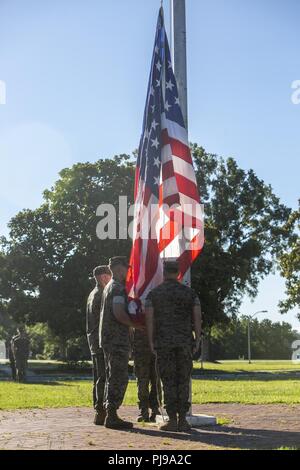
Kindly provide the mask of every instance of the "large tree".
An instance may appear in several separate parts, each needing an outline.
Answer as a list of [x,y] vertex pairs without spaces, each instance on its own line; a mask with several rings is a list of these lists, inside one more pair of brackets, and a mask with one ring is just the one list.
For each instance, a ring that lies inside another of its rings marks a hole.
[[[47,322],[53,333],[61,338],[62,345],[66,345],[66,339],[84,334],[84,313],[86,296],[90,286],[88,277],[94,265],[107,262],[109,257],[118,254],[129,255],[132,240],[99,240],[96,235],[97,216],[96,209],[102,203],[112,203],[117,209],[120,195],[128,195],[128,205],[133,201],[133,192],[135,163],[134,158],[123,155],[112,159],[100,160],[95,163],[78,164],[61,172],[60,177],[51,190],[44,191],[44,203],[37,210],[23,210],[11,220],[9,238],[2,240],[2,255],[0,259],[0,296],[8,301],[8,312],[19,321],[23,319],[30,323]],[[193,266],[192,275],[193,286],[200,294],[205,317],[205,325],[208,330],[215,324],[222,323],[238,311],[242,296],[247,293],[255,297],[259,280],[270,272],[279,253],[283,251],[288,243],[290,232],[287,222],[291,211],[283,205],[274,194],[271,187],[258,178],[252,170],[247,171],[241,170],[233,159],[224,160],[206,152],[195,144],[192,149],[199,189],[205,208],[205,232],[206,242],[202,254]]]
[[232,157],[225,160],[215,155],[206,153],[204,149],[194,144],[192,148],[198,183],[205,211],[205,236],[206,242],[202,254],[194,264],[193,269],[193,285],[200,293],[205,319],[205,323],[208,328],[214,324],[224,321],[237,313],[244,295],[255,297],[260,280],[275,269],[277,257],[284,252],[289,244],[291,235],[291,229],[286,223],[292,211],[282,204],[269,185],[257,177],[253,170],[246,171],[238,167],[236,162]]
[[9,300],[8,313],[18,321],[24,321],[28,323],[47,322],[53,333],[61,339],[61,355],[65,355],[66,340],[83,334],[85,322],[84,312],[87,293],[92,284],[89,279],[93,266],[106,263],[109,257],[118,254],[129,254],[131,245],[130,240],[99,240],[96,235],[96,227],[99,220],[96,215],[97,208],[100,204],[109,203],[118,208],[119,195],[127,195],[132,202],[133,194],[134,166],[127,156],[123,155],[112,159],[100,160],[95,163],[77,164],[60,172],[60,178],[51,190],[44,191],[44,203],[37,210],[24,210],[17,214],[9,223],[9,240],[2,239],[2,256],[0,260],[0,296]]
[[[290,229],[295,227],[295,233],[291,240],[290,246],[289,246],[287,251],[280,258],[281,275],[286,279],[286,284],[287,298],[280,303],[281,313],[285,313],[289,310],[295,307],[300,309],[300,240],[299,236],[300,226],[300,205],[298,210],[292,213],[287,225]],[[300,311],[297,315],[300,321]]]

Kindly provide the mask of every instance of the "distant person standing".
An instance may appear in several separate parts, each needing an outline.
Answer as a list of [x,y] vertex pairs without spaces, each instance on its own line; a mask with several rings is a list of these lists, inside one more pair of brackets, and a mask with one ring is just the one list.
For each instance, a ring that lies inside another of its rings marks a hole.
[[[186,419],[186,415],[190,407],[189,392],[190,379],[192,370],[192,354],[199,349],[201,337],[201,310],[199,298],[194,291],[177,280],[179,273],[179,264],[175,261],[165,261],[164,266],[164,282],[149,293],[146,300],[145,311],[147,330],[151,352],[157,355],[158,367],[163,385],[164,399],[167,413],[169,417],[169,422],[160,427],[163,431],[180,431],[185,432],[189,431],[190,427]],[[195,333],[195,342],[193,345],[193,329]]]
[[12,344],[12,352],[14,359],[16,370],[16,382],[25,382],[26,378],[27,363],[29,356],[29,350],[30,344],[28,336],[24,326],[18,328],[17,333],[12,339],[11,346]]
[[107,285],[111,278],[111,273],[108,266],[99,266],[93,269],[93,274],[96,284],[94,288],[89,295],[87,302],[86,313],[86,328],[87,338],[92,360],[93,368],[93,406],[96,412],[94,420],[94,425],[103,425],[105,418],[105,412],[103,404],[105,381],[105,365],[103,351],[100,347],[99,342],[99,326],[101,305],[103,289]]
[[16,379],[16,368],[15,361],[12,349],[12,338],[6,340],[6,346],[7,356],[9,360],[11,371],[12,376],[12,380],[15,381]]

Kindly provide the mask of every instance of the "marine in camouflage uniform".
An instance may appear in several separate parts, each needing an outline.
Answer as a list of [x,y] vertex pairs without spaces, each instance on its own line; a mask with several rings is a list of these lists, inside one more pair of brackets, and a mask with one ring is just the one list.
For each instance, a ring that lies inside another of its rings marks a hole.
[[29,339],[26,333],[25,328],[21,327],[17,330],[17,335],[13,336],[11,343],[12,351],[14,359],[16,371],[16,382],[25,382],[26,376],[27,363],[29,355],[29,346],[30,344]]
[[[201,331],[201,314],[199,298],[193,290],[177,281],[178,271],[178,262],[165,262],[164,271],[165,280],[162,284],[150,292],[146,300],[146,320],[151,348],[157,355],[159,371],[163,385],[165,406],[170,421],[161,427],[162,430],[175,431],[188,431],[190,428],[186,420],[186,415],[190,407],[189,394],[190,380],[192,369],[192,358],[193,350],[199,348]],[[196,334],[196,345],[193,347],[193,322]]]
[[105,382],[105,366],[103,350],[100,348],[99,341],[99,328],[101,304],[103,290],[105,286],[109,281],[111,277],[111,274],[108,266],[99,266],[93,269],[93,276],[96,282],[96,285],[89,295],[87,302],[86,313],[86,328],[87,338],[92,360],[93,368],[93,405],[96,412],[94,424],[99,425],[104,425],[105,415],[103,405]]
[[105,395],[104,402],[107,414],[105,422],[105,427],[116,429],[131,428],[133,424],[119,418],[117,412],[123,401],[128,382],[128,364],[130,347],[129,334],[129,328],[134,326],[129,317],[128,312],[128,300],[125,288],[125,284],[128,267],[128,263],[124,257],[115,257],[110,260],[109,266],[112,272],[112,279],[105,288],[103,293],[101,314],[100,319],[100,345],[103,349],[106,368],[106,374]]
[[[158,398],[161,403],[161,391],[160,380],[157,378],[155,362],[156,359],[154,354],[150,350],[148,338],[146,333],[138,330],[134,331],[133,353],[135,368],[135,374],[137,378],[138,395],[140,414],[137,421],[155,422],[156,415],[159,415],[159,405]],[[153,411],[149,418],[149,407]]]

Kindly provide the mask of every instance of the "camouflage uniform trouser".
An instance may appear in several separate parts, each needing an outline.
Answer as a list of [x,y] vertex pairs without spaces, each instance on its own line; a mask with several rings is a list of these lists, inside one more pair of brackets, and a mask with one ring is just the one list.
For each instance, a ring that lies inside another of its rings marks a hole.
[[159,410],[159,404],[157,394],[159,394],[159,399],[161,402],[161,390],[160,381],[157,380],[155,362],[155,356],[151,353],[150,348],[146,349],[135,343],[134,350],[134,356],[135,372],[137,379],[139,406],[139,410],[147,410],[150,408],[154,411]]
[[122,404],[128,383],[128,369],[129,351],[125,349],[124,350],[120,349],[115,350],[103,348],[105,363],[106,377],[104,397],[104,405],[107,410],[117,410]]
[[106,376],[105,371],[105,367],[104,354],[102,348],[98,353],[92,354],[93,370],[93,405],[95,410],[101,410],[103,407],[104,395]]
[[190,380],[192,369],[192,354],[190,346],[183,346],[179,347],[158,349],[157,352],[159,371],[163,385],[164,397],[164,401],[168,415],[176,413],[187,413],[190,407],[189,394],[190,384]]
[[16,379],[16,367],[15,360],[12,354],[10,353],[9,353],[10,368],[11,368],[12,378],[15,382]]
[[23,357],[16,357],[15,361],[16,373],[16,380],[19,382],[24,382],[26,378],[27,360],[27,358]]

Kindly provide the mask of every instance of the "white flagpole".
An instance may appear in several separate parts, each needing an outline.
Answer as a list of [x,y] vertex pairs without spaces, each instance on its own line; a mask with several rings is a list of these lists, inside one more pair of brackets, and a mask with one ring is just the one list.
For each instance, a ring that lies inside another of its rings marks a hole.
[[[187,52],[186,29],[186,4],[185,0],[171,0],[171,50],[173,66],[178,88],[179,100],[182,111],[185,125],[188,132],[188,104],[187,81]],[[190,383],[190,399],[191,407],[188,414],[191,422],[194,426],[206,424],[216,424],[215,418],[210,416],[193,416],[192,411],[192,377]],[[183,283],[191,287],[191,270],[189,269],[183,279]]]
[[[185,0],[171,0],[171,52],[174,71],[178,87],[179,100],[186,128],[188,132],[188,105],[187,82],[187,57],[186,34],[186,4]],[[191,287],[191,273],[189,269],[183,279],[183,283]]]
[[[185,0],[171,0],[171,50],[173,66],[178,88],[179,100],[186,128],[188,132],[188,108],[187,85],[187,58],[186,35],[186,9]],[[190,287],[191,285],[191,273],[190,268],[185,275],[182,282]],[[192,415],[192,377],[190,383],[190,398],[191,406],[189,411],[189,415]]]
[[171,0],[171,51],[174,71],[178,86],[179,97],[180,105],[183,113],[184,121],[188,131],[188,110],[187,87],[187,59],[186,36],[186,9],[185,0]]

